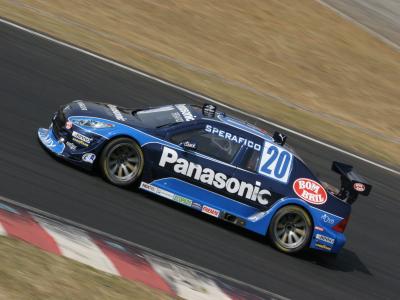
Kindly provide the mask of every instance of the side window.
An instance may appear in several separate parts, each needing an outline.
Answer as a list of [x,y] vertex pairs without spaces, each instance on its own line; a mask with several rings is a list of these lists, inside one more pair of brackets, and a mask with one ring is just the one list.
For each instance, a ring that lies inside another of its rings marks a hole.
[[254,172],[257,172],[257,167],[260,160],[260,151],[256,151],[252,149],[248,149],[244,155],[239,167],[246,170]]
[[225,162],[231,162],[238,151],[241,145],[223,137],[207,132],[203,129],[194,129],[196,130],[186,131],[172,136],[171,139],[172,142],[178,144],[183,141],[189,141],[193,142],[197,144],[197,152],[201,153]]

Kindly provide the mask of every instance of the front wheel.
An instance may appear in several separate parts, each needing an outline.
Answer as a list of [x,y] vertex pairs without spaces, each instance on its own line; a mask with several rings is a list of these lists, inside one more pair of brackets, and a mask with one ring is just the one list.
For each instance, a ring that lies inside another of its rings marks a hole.
[[106,145],[101,154],[100,163],[101,171],[106,180],[117,186],[129,186],[137,183],[142,173],[144,163],[144,159],[142,151],[139,145],[131,139],[127,138],[117,138]]
[[293,205],[289,205],[283,207],[277,211],[272,220],[269,227],[269,236],[274,245],[277,249],[287,253],[295,253],[301,251],[309,244],[312,233],[312,222],[305,210],[298,206]]

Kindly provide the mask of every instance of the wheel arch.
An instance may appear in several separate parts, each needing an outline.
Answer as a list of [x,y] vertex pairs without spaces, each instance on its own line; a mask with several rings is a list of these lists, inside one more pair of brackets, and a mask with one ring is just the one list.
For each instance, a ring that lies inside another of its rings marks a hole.
[[[286,201],[277,206],[272,213],[271,212],[266,232],[266,236],[272,243],[274,247],[283,252],[290,254],[294,254],[305,251],[310,248],[311,242],[313,238],[314,228],[315,221],[314,220],[313,215],[308,205],[302,201],[298,199],[294,198],[295,199],[286,199]],[[285,247],[279,240],[273,232],[274,229],[272,227],[275,221],[275,216],[283,209],[290,206],[301,209],[308,218],[310,222],[308,236],[306,242],[301,244],[295,248]]]
[[271,224],[273,218],[278,211],[282,208],[290,205],[297,206],[303,209],[309,217],[311,221],[311,225],[313,229],[314,227],[315,221],[312,213],[311,210],[312,209],[308,204],[301,200],[296,198],[291,198],[287,199],[284,199],[278,204],[274,206],[272,211],[270,212],[270,216],[265,233],[266,237],[268,234],[269,228]]

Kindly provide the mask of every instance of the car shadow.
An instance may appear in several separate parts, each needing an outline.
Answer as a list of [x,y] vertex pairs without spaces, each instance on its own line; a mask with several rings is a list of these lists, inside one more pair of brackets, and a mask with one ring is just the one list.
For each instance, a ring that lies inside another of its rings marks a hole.
[[367,275],[371,276],[373,275],[357,254],[351,250],[344,247],[338,254],[334,254],[326,253],[315,250],[311,251],[311,250],[303,254],[299,254],[298,257],[301,259],[317,265],[324,268],[331,270],[343,272],[360,272]]
[[[334,271],[347,272],[360,272],[364,274],[372,276],[373,275],[355,252],[349,249],[344,248],[337,254],[327,253],[312,249],[299,254],[289,255],[293,257],[320,266],[320,267]],[[287,255],[275,249],[267,238],[263,236],[222,220],[207,215],[191,208],[183,206],[155,195],[150,194],[144,191],[138,191],[142,196],[147,198],[151,201],[155,201],[163,205],[173,208],[200,220],[213,224],[231,232],[233,232],[253,241],[264,245],[273,249],[280,255]]]

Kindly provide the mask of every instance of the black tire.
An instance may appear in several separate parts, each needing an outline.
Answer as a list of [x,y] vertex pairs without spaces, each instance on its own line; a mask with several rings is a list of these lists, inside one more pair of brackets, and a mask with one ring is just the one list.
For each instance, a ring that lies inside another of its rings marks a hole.
[[301,207],[294,205],[289,205],[283,207],[276,212],[271,221],[268,232],[270,238],[274,246],[279,250],[286,253],[298,253],[308,246],[313,232],[311,219],[307,212]]
[[111,183],[117,186],[126,187],[131,186],[135,186],[139,183],[142,172],[143,171],[144,161],[143,153],[140,147],[136,142],[129,138],[116,138],[107,144],[102,151],[99,164],[101,172],[104,178]]

